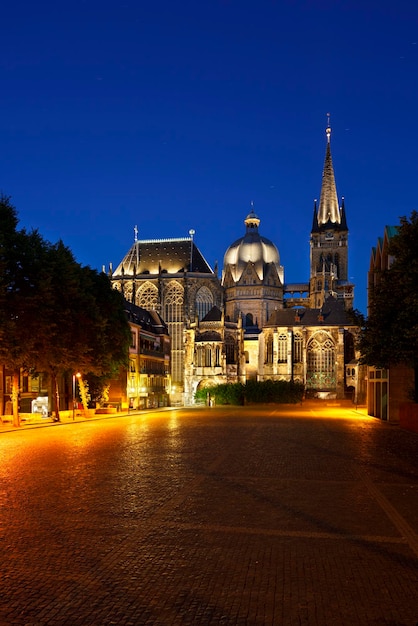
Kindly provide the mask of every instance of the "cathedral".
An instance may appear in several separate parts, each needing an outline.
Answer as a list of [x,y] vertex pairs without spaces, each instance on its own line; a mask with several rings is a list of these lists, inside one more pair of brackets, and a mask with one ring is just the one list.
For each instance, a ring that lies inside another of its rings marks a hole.
[[232,243],[225,253],[220,278],[217,268],[212,269],[193,240],[193,230],[189,238],[138,240],[136,227],[133,245],[119,264],[110,274],[114,287],[121,291],[126,300],[148,310],[156,310],[167,325],[171,339],[171,404],[193,404],[195,392],[199,388],[227,382],[244,382],[248,380],[291,380],[303,382],[308,395],[325,398],[340,398],[356,393],[357,367],[355,340],[358,330],[348,312],[353,307],[354,285],[348,280],[348,230],[344,200],[339,205],[331,153],[331,130],[328,123],[326,131],[326,149],[319,204],[315,200],[310,238],[310,276],[305,282],[286,284],[284,270],[276,244],[260,234],[260,220],[252,207],[244,221],[245,229],[244,235]]

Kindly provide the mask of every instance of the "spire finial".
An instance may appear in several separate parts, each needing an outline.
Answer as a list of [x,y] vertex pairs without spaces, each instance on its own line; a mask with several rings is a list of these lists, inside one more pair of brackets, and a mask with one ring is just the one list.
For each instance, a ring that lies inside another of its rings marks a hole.
[[190,264],[189,269],[190,273],[192,271],[193,255],[193,237],[195,233],[195,230],[190,228],[189,233],[191,239],[190,256]]
[[134,242],[137,242],[138,240],[138,229],[137,225],[135,225],[133,231],[134,229]]
[[330,125],[330,114],[328,111],[327,116],[327,126],[326,130],[327,138],[328,143],[330,143],[331,128]]

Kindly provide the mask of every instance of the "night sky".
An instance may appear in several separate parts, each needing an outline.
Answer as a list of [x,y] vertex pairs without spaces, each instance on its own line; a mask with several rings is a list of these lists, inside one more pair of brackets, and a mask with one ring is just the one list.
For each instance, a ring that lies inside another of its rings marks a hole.
[[196,232],[194,240],[212,267],[217,260],[221,270],[225,249],[245,232],[244,220],[252,202],[261,220],[260,233],[277,244],[285,271],[285,282],[306,282],[309,277],[309,244],[314,198],[319,198],[326,141],[327,112],[331,112],[331,145],[339,199],[344,195],[349,229],[349,277],[356,285],[354,306],[365,312],[367,274],[371,251],[386,224],[397,224],[400,217],[418,208],[418,6],[415,1],[299,0],[152,0],[44,2],[7,2],[1,13],[0,187],[17,208],[21,227],[36,228],[52,243],[61,238],[73,251],[77,260],[94,268],[118,264],[134,240],[134,225],[138,225],[140,239],[186,237],[192,227]]

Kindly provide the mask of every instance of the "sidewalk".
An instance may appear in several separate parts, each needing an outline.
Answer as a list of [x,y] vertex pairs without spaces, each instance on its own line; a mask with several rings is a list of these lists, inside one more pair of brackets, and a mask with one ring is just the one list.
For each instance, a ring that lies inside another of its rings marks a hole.
[[[23,414],[21,417],[21,423],[19,427],[13,427],[13,419],[11,415],[2,416],[0,422],[0,433],[7,432],[15,432],[24,429],[40,428],[54,426],[70,425],[75,423],[119,417],[126,417],[132,415],[141,415],[154,412],[169,410],[200,409],[211,409],[203,405],[192,405],[194,406],[147,408],[149,409],[133,409],[112,413],[93,413],[85,415],[83,411],[77,410],[74,414],[74,418],[71,411],[63,410],[60,414],[60,422],[54,422],[52,416],[44,418],[39,414]],[[340,411],[353,413],[367,417],[367,407],[363,405],[355,405],[349,400],[310,400],[304,400],[302,404],[274,404],[277,409],[282,408],[284,413],[289,411],[289,409],[293,412],[299,407],[304,411],[309,410],[334,411],[337,413]]]
[[100,420],[119,417],[126,417],[132,415],[140,415],[157,411],[171,410],[177,407],[158,407],[160,408],[138,409],[134,409],[112,413],[101,413],[85,415],[83,411],[76,411],[73,416],[71,412],[63,410],[60,414],[60,422],[53,421],[52,415],[44,419],[40,414],[31,414],[31,417],[21,416],[21,423],[19,427],[13,427],[13,416],[7,415],[1,417],[0,426],[0,433],[7,432],[15,432],[24,429],[40,428],[54,426],[70,425],[75,423]]

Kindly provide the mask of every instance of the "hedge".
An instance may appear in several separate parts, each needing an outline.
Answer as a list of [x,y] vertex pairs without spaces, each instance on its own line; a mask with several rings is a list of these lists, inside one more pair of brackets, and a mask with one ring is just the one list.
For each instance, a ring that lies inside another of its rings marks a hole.
[[216,404],[221,405],[239,405],[257,403],[298,403],[302,401],[304,390],[304,385],[299,382],[278,380],[280,381],[267,380],[265,381],[249,381],[245,384],[239,383],[229,383],[217,385],[198,390],[195,395],[195,400],[200,401],[206,401],[209,393],[210,398],[214,399]]

